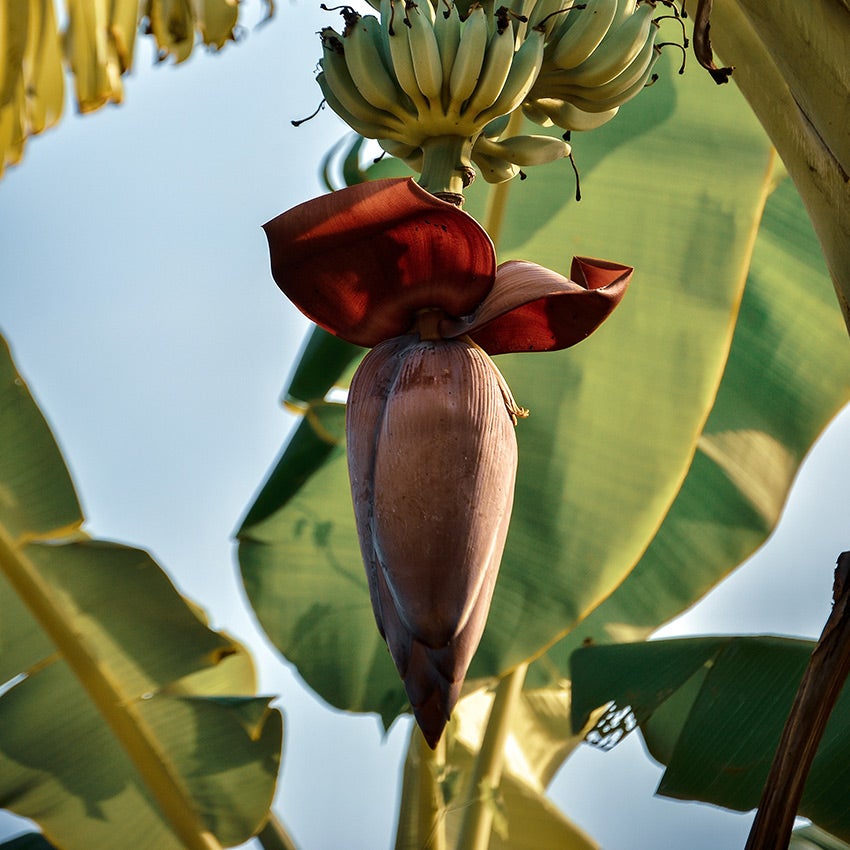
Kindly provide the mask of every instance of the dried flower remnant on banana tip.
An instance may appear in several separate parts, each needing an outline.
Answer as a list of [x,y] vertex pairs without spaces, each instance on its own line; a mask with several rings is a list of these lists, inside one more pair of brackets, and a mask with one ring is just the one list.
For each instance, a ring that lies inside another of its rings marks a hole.
[[614,117],[621,105],[636,96],[653,78],[653,68],[661,50],[655,40],[662,20],[670,15],[656,14],[657,5],[672,7],[672,1],[640,0],[537,0],[523,5],[526,15],[494,2],[463,4],[442,0],[374,0],[381,17],[360,14],[348,6],[339,7],[345,23],[341,32],[326,26],[320,33],[323,50],[317,81],[329,106],[361,136],[376,139],[385,150],[422,174],[419,183],[432,192],[460,196],[477,169],[488,182],[499,183],[518,175],[521,168],[550,162],[570,155],[570,144],[552,135],[524,134],[504,138],[510,114],[521,107],[527,117],[545,126],[557,125],[566,131],[594,129]]
[[372,349],[357,370],[350,388],[346,426],[348,459],[357,528],[375,618],[401,676],[416,717],[430,746],[435,746],[459,696],[464,677],[484,629],[510,518],[517,458],[514,423],[522,414],[490,354],[563,349],[584,339],[606,318],[623,296],[633,270],[619,264],[583,258],[573,260],[572,280],[531,262],[511,261],[497,265],[494,247],[485,231],[472,217],[405,178],[366,182],[304,203],[266,223],[273,277],[283,292],[312,320],[340,338]]

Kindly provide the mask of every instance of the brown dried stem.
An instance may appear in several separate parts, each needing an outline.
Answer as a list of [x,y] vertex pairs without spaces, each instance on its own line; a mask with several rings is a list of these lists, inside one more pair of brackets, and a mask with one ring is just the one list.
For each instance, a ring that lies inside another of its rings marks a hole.
[[833,591],[833,608],[806,668],[780,740],[762,795],[759,807],[746,846],[746,850],[785,850],[788,846],[793,825],[808,774],[829,718],[850,671],[850,552],[842,552],[837,561]]

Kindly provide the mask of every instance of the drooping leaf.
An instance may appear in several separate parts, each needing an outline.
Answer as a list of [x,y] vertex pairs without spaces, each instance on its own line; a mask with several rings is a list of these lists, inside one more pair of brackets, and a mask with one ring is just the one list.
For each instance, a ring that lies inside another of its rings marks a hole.
[[[573,143],[582,169],[584,200],[575,206],[570,168],[540,168],[511,190],[499,259],[524,258],[564,271],[574,253],[634,264],[637,270],[631,290],[611,319],[587,341],[564,353],[500,356],[499,362],[519,403],[531,409],[531,417],[519,424],[520,464],[512,526],[487,630],[472,667],[472,676],[492,676],[554,643],[613,591],[639,559],[658,528],[684,478],[720,381],[768,183],[771,153],[763,134],[734,90],[718,91],[711,81],[695,73],[673,84],[667,76],[608,125]],[[312,479],[273,514],[273,500],[260,493],[266,509],[261,523],[241,527],[240,559],[249,595],[268,634],[314,688],[335,705],[380,711],[403,701],[369,617],[367,590],[354,531],[344,456],[341,451],[328,457]],[[349,665],[341,677],[334,648],[357,645],[359,672]],[[467,207],[482,216],[486,197],[472,190]],[[731,163],[724,151],[733,143],[738,154]],[[306,529],[325,529],[319,543]],[[677,186],[676,194],[663,195],[662,186]]]
[[[501,784],[493,799],[501,817],[491,835],[489,847],[493,850],[594,850],[598,844],[561,813],[546,796],[545,790],[557,769],[583,738],[569,728],[569,688],[524,691],[511,720],[511,730],[507,740]],[[469,795],[469,785],[493,700],[493,692],[482,690],[467,695],[458,704],[447,732],[445,764],[441,766],[433,761],[423,762],[420,732],[413,727],[404,768],[404,781],[395,850],[413,850],[427,846],[429,819],[422,817],[424,801],[422,782],[435,782],[439,791],[437,819],[444,824],[448,847],[455,846],[464,816],[463,802]]]
[[265,698],[255,696],[254,666],[246,650],[226,635],[209,630],[200,612],[180,596],[158,565],[142,550],[89,539],[79,529],[81,514],[67,470],[47,425],[15,368],[4,342],[0,357],[0,712],[0,798],[8,809],[36,821],[51,841],[68,850],[97,850],[122,844],[136,848],[211,848],[243,842],[260,829],[267,815],[274,790],[281,745],[281,718]]
[[847,340],[815,236],[793,184],[786,178],[768,198],[723,380],[688,475],[668,515],[640,561],[621,586],[547,656],[566,672],[569,656],[586,638],[598,643],[639,640],[688,607],[761,545],[777,522],[791,484],[805,454],[827,422],[850,398],[850,370],[834,367],[847,357]]
[[[210,49],[219,50],[236,38],[240,7],[236,0],[137,0],[67,0],[67,24],[63,33],[58,29],[54,0],[5,0],[0,6],[0,171],[21,161],[27,138],[53,126],[61,119],[64,102],[63,58],[71,72],[78,109],[83,113],[94,112],[108,103],[123,102],[123,77],[132,70],[137,33],[148,32],[155,40],[160,61],[172,58],[179,63],[188,58],[198,40]],[[272,3],[268,3],[268,15],[272,14]]]
[[757,0],[715,0],[711,21],[711,40],[725,62],[736,66],[732,77],[759,118],[786,165],[806,205],[819,238],[848,327],[850,323],[850,112],[847,105],[848,80],[847,45],[850,40],[850,6],[842,0],[813,0],[805,3],[783,0],[766,6]]
[[[640,728],[652,756],[667,767],[657,792],[668,797],[708,802],[744,812],[757,806],[781,733],[814,642],[772,637],[715,637],[580,648],[572,655],[573,728],[580,728],[591,711],[610,702],[621,711],[629,709]],[[850,688],[845,688],[833,712],[809,774],[798,813],[845,841],[850,837],[850,819],[845,792],[850,760]]]

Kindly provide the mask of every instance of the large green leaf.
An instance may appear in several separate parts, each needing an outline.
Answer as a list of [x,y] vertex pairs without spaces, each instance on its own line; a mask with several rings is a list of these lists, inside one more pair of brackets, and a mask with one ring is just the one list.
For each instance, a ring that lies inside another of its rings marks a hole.
[[[721,378],[769,178],[771,155],[768,144],[742,99],[731,89],[720,91],[700,73],[673,82],[669,66],[664,78],[607,126],[574,143],[583,172],[584,201],[575,205],[570,167],[539,169],[510,191],[501,259],[522,256],[565,271],[574,252],[634,263],[638,270],[631,292],[613,317],[589,341],[565,353],[505,356],[499,360],[519,402],[531,408],[532,416],[519,424],[520,468],[513,520],[489,624],[472,669],[475,676],[493,676],[553,643],[612,592],[635,565],[658,528],[684,478]],[[259,522],[246,522],[240,531],[240,558],[248,594],[268,634],[317,691],[337,706],[386,711],[403,702],[402,692],[374,629],[354,528],[342,449],[326,457],[313,478],[274,511],[266,490],[259,497],[266,507]],[[469,207],[481,215],[487,192],[471,193]],[[737,150],[732,161],[726,154],[730,144]]]
[[[631,714],[641,730],[652,756],[667,766],[657,793],[681,799],[699,800],[738,810],[756,808],[791,704],[815,643],[775,637],[716,637],[591,647],[578,650],[572,656],[573,700],[573,728],[581,728],[591,711],[613,701],[607,719]],[[798,813],[844,840],[850,839],[850,812],[845,801],[850,755],[850,688],[845,687],[831,716],[807,781]],[[599,729],[615,739],[623,725],[602,723]]]
[[809,0],[805,3],[783,0],[765,4],[757,0],[714,0],[711,35],[724,61],[736,66],[732,78],[741,89],[781,155],[802,196],[817,231],[848,327],[850,327],[850,112],[846,95],[850,87],[846,49],[850,39],[850,5],[844,0]]
[[70,850],[96,850],[120,844],[137,848],[212,848],[244,842],[264,825],[273,795],[281,746],[281,718],[265,698],[253,696],[256,687],[252,660],[244,648],[224,634],[209,630],[199,611],[180,596],[158,565],[142,550],[91,540],[79,531],[80,511],[63,459],[4,344],[0,357],[0,682],[0,799],[9,810],[35,820],[54,844]]
[[687,478],[664,522],[639,563],[619,588],[548,655],[565,672],[570,654],[587,638],[598,643],[639,640],[685,609],[762,544],[776,523],[799,464],[822,428],[850,397],[850,370],[834,368],[848,356],[847,340],[815,236],[793,184],[786,178],[771,196],[766,207],[724,377]]

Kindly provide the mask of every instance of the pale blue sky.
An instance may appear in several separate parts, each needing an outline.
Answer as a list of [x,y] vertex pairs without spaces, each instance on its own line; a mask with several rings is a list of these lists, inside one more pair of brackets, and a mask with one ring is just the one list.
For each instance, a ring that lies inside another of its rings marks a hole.
[[[276,18],[215,58],[200,51],[182,67],[152,66],[150,47],[139,48],[136,72],[126,81],[126,104],[81,119],[70,110],[58,128],[30,142],[23,165],[9,171],[0,186],[0,328],[58,436],[79,488],[91,533],[145,547],[153,552],[183,591],[209,610],[214,625],[233,632],[253,648],[260,664],[262,692],[277,694],[286,716],[286,742],[277,811],[304,850],[379,850],[391,847],[407,721],[399,722],[385,741],[376,719],[333,712],[312,696],[256,629],[238,583],[230,536],[293,423],[278,400],[308,324],[272,284],[261,223],[322,191],[317,175],[321,158],[344,130],[328,111],[296,130],[289,120],[311,113],[321,98],[312,76],[320,51],[316,32],[330,21],[314,2],[279,4]],[[829,611],[832,564],[847,542],[846,470],[850,467],[850,415],[844,412],[805,465],[778,533],[754,560],[668,633],[769,631],[815,637]],[[647,850],[662,847],[719,850],[743,846],[750,818],[651,798],[661,772],[644,757],[637,737],[609,754],[582,749],[553,783],[554,800],[610,850]],[[258,2],[244,8],[249,25],[260,16]]]

